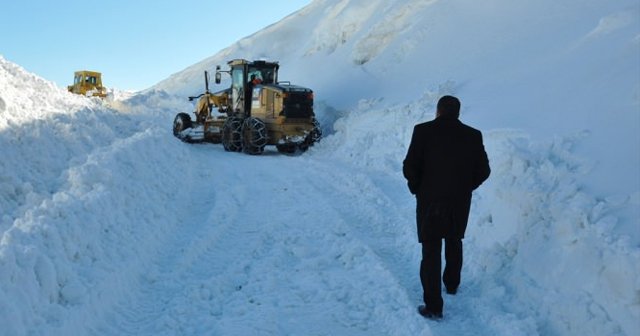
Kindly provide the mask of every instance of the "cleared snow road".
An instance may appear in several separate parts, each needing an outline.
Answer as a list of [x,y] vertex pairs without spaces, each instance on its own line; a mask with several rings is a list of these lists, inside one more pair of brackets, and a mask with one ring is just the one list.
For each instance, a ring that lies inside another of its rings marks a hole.
[[398,177],[363,171],[336,162],[326,163],[316,160],[312,154],[292,158],[270,151],[259,157],[224,152],[220,146],[200,145],[188,146],[186,160],[196,174],[182,185],[189,189],[190,200],[177,200],[171,204],[180,219],[175,231],[166,235],[166,240],[121,301],[92,330],[101,334],[116,335],[293,334],[404,335],[429,334],[429,326],[459,334],[475,334],[483,323],[469,318],[466,307],[452,305],[455,326],[444,322],[438,326],[421,318],[414,310],[420,299],[420,287],[417,275],[418,245],[414,240],[413,205]]

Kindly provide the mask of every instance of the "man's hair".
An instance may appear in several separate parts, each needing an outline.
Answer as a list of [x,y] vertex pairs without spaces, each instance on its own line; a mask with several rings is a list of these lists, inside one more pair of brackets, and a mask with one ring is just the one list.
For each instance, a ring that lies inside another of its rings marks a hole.
[[460,102],[457,97],[446,95],[441,97],[437,104],[437,110],[441,116],[450,116],[458,118],[460,109]]

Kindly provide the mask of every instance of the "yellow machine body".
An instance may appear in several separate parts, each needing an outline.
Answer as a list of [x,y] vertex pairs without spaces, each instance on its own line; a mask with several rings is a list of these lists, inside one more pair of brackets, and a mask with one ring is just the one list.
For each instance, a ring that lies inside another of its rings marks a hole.
[[67,88],[69,92],[86,96],[94,96],[104,98],[107,96],[107,91],[102,82],[101,73],[93,71],[81,70],[83,71],[76,71],[74,74],[74,80],[73,84],[68,86]]
[[[196,97],[188,97],[192,100],[198,99],[194,113],[197,120],[192,121],[185,112],[178,114],[174,121],[174,135],[187,142],[204,141],[222,144],[227,151],[243,151],[250,154],[261,154],[266,145],[275,145],[280,152],[292,153],[298,150],[304,151],[320,139],[321,131],[313,110],[313,90],[278,80],[279,63],[275,62],[257,61],[252,62],[242,59],[236,59],[228,62],[230,70],[222,72],[218,66],[216,74],[216,84],[221,82],[221,73],[228,73],[231,78],[230,88],[211,94],[208,89],[208,73],[204,72],[206,92]],[[211,114],[214,107],[222,114],[216,115]]]

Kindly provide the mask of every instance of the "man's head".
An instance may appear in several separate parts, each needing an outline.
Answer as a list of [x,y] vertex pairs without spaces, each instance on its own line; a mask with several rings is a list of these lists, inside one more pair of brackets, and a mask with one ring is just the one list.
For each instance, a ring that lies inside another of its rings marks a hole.
[[457,98],[452,96],[447,95],[442,97],[441,97],[437,104],[437,112],[436,117],[444,116],[449,117],[453,117],[458,118],[460,109],[460,102]]

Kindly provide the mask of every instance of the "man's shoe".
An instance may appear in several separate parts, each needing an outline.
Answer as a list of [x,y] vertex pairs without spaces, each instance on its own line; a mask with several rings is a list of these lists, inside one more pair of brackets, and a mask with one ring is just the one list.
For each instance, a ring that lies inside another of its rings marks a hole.
[[443,316],[442,312],[434,312],[427,309],[425,305],[419,305],[418,310],[419,314],[428,319],[435,320],[437,321],[442,319],[444,317]]
[[456,295],[457,291],[457,288],[446,288],[446,293],[450,295]]

